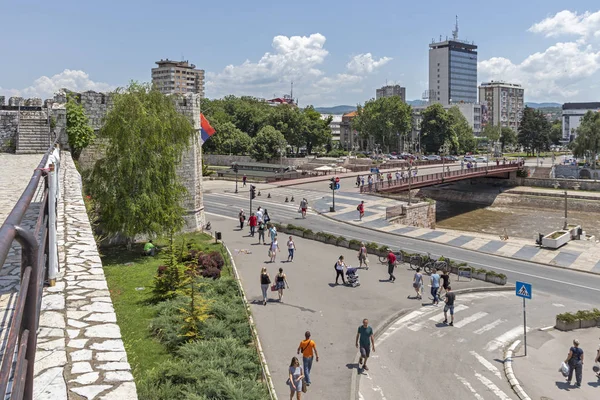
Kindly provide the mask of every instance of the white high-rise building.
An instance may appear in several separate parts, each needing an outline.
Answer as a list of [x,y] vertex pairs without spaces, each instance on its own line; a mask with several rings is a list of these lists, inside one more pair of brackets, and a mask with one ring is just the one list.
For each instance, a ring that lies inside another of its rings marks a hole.
[[483,105],[482,114],[482,125],[492,124],[494,126],[508,127],[517,132],[525,105],[524,100],[524,90],[521,85],[499,81],[493,81],[486,83],[482,83],[479,87],[479,102]]

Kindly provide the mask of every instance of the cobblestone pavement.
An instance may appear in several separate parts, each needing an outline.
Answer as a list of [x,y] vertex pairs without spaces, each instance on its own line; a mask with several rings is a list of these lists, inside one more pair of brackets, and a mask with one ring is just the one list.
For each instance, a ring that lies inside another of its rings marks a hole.
[[97,249],[86,212],[81,191],[81,180],[69,153],[63,152],[60,171],[61,193],[58,209],[58,236],[60,273],[55,286],[45,288],[42,303],[35,368],[34,395],[35,400],[92,399],[106,400],[113,399],[124,400],[137,399],[136,389],[119,329]]

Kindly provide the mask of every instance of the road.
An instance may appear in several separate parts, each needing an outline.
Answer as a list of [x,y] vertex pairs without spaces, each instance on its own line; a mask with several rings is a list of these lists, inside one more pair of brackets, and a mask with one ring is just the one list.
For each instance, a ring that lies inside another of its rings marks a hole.
[[[537,291],[558,294],[564,297],[590,303],[596,302],[600,295],[600,276],[580,272],[573,270],[561,269],[530,262],[511,259],[447,245],[373,230],[336,221],[310,213],[306,219],[298,218],[297,205],[300,199],[296,196],[296,204],[278,202],[274,199],[268,199],[263,196],[255,198],[253,207],[261,206],[268,209],[270,215],[274,222],[297,225],[312,229],[314,232],[323,231],[350,239],[354,239],[384,244],[395,249],[401,249],[411,252],[430,253],[435,257],[442,255],[460,262],[466,262],[476,268],[490,269],[507,275],[509,282],[522,281],[532,283]],[[219,192],[205,193],[204,198],[205,208],[210,221],[210,213],[236,218],[240,208],[248,209],[248,195],[247,188],[237,194]],[[304,192],[309,200],[329,195],[294,186],[294,192]],[[343,194],[359,199],[359,194],[348,192]],[[282,192],[290,191],[290,188],[280,188]],[[327,187],[325,183],[321,182],[318,184]]]
[[[504,348],[516,340],[523,340],[522,300],[516,297],[514,292],[484,292],[457,295],[455,306],[455,322],[453,327],[443,324],[443,307],[424,306],[399,319],[384,332],[376,342],[376,353],[368,372],[363,373],[360,384],[361,400],[382,400],[398,398],[398,393],[407,393],[406,399],[485,399],[518,400],[504,376],[503,368]],[[553,338],[551,334],[538,329],[553,325],[555,315],[566,309],[591,309],[591,305],[541,293],[535,292],[532,300],[527,300],[528,347],[531,351],[539,348]],[[544,377],[554,382],[554,377]]]

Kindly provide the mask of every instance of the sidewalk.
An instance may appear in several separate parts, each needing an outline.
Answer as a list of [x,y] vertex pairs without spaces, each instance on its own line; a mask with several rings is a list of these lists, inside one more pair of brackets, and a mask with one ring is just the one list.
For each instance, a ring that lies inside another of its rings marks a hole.
[[[277,262],[273,264],[267,263],[267,246],[256,244],[256,239],[248,237],[246,229],[239,231],[236,220],[214,217],[211,221],[215,230],[223,232],[223,240],[233,254],[255,320],[262,345],[278,396],[283,400],[289,397],[289,389],[285,383],[291,358],[296,355],[296,349],[306,330],[310,330],[321,360],[314,363],[311,378],[313,382],[303,399],[349,399],[352,377],[356,372],[355,357],[357,353],[354,343],[357,329],[363,318],[368,318],[372,327],[376,330],[384,320],[405,309],[421,307],[423,302],[407,298],[413,295],[412,282],[413,271],[407,270],[405,266],[397,268],[397,283],[388,282],[387,267],[379,263],[376,257],[369,256],[370,270],[359,270],[360,286],[355,288],[335,284],[334,263],[340,255],[344,255],[349,265],[356,266],[356,251],[294,237],[297,252],[294,263],[281,262],[287,258],[286,245],[287,235],[282,235]],[[259,277],[262,266],[266,266],[273,282],[278,267],[284,268],[291,289],[285,291],[283,303],[278,303],[276,292],[269,292],[269,301],[266,306],[262,305]],[[453,284],[457,289],[494,286],[483,282],[457,282],[453,275]]]
[[[525,392],[532,399],[570,399],[587,400],[598,399],[600,383],[592,369],[600,341],[600,328],[589,328],[566,332],[552,330],[547,332],[535,331],[528,334],[528,357],[523,356],[523,347],[513,356],[512,361],[514,373]],[[575,388],[575,376],[573,376],[572,385],[568,385],[560,372],[558,372],[561,362],[565,360],[575,337],[580,341],[580,346],[584,351],[583,379],[581,388]]]
[[362,221],[358,220],[356,207],[360,199],[356,196],[344,195],[336,197],[336,213],[329,213],[330,198],[322,198],[312,203],[312,208],[319,213],[331,219],[382,231],[451,245],[505,257],[535,262],[600,274],[600,244],[584,241],[572,241],[558,250],[543,249],[536,245],[533,239],[511,237],[507,240],[501,240],[498,235],[443,229],[432,229],[388,223],[386,219],[386,207],[402,203],[397,200],[374,196],[370,196],[365,202],[367,206]]

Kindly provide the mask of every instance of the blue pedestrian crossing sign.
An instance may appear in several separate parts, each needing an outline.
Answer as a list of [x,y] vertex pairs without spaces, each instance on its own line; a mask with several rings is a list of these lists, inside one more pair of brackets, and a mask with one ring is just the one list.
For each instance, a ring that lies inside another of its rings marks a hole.
[[519,282],[518,280],[516,283],[516,296],[528,299],[532,299],[532,285],[524,282]]

